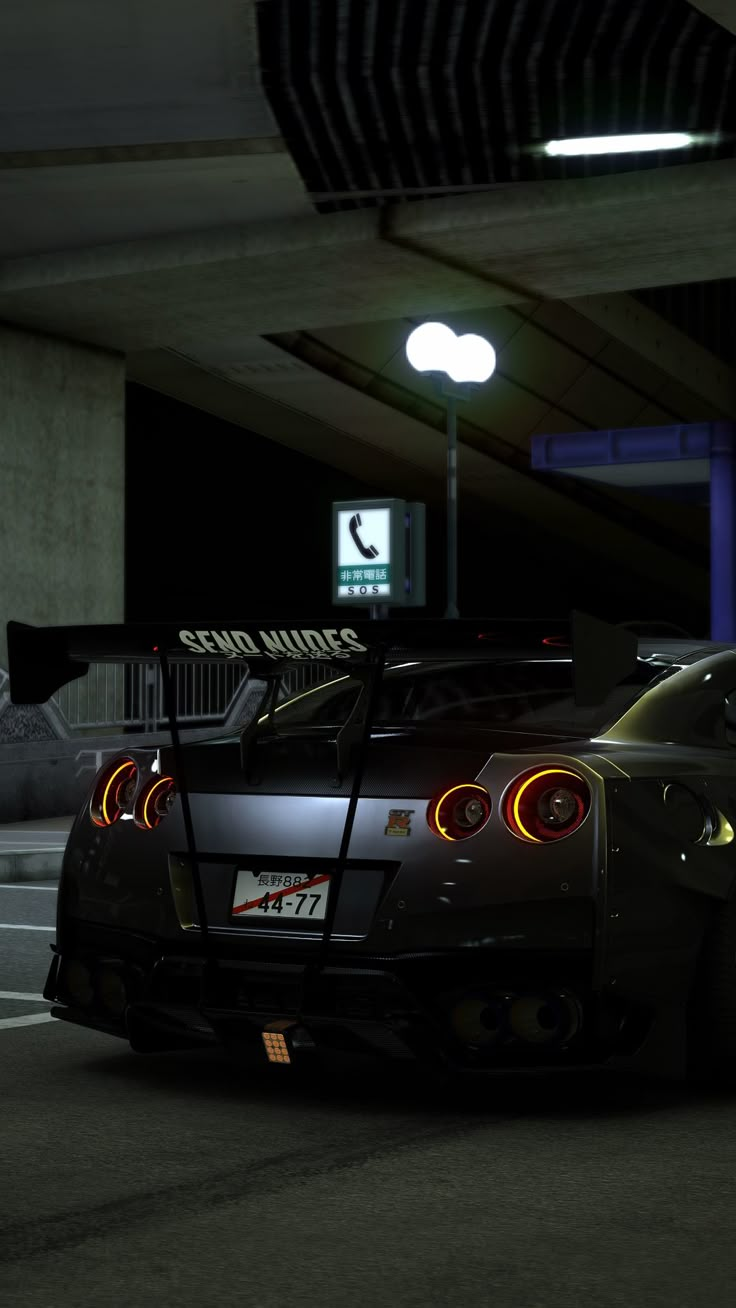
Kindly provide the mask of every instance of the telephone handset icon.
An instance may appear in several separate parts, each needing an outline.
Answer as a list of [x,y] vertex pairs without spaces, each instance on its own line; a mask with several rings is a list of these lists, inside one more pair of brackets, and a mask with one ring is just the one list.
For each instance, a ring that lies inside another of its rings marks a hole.
[[373,545],[365,546],[361,540],[357,530],[361,525],[361,517],[358,512],[351,517],[349,524],[349,530],[353,541],[364,558],[369,559],[374,559],[379,554],[379,550]]

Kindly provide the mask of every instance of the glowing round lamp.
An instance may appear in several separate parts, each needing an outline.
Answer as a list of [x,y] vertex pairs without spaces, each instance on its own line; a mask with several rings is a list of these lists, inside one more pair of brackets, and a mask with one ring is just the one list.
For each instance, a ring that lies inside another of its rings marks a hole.
[[449,355],[446,365],[446,370],[451,379],[458,383],[482,383],[488,380],[494,371],[496,364],[496,354],[489,342],[479,335],[468,334],[455,338],[453,352]]
[[427,322],[412,331],[406,342],[406,354],[409,362],[414,369],[420,372],[446,372],[448,358],[455,349],[457,338],[454,332],[446,325],[436,322]]

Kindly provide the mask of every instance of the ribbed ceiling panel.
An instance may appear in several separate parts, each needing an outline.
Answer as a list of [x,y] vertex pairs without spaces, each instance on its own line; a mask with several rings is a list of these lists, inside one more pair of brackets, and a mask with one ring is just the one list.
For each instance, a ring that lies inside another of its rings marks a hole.
[[[438,188],[464,188],[539,179],[563,179],[733,156],[736,121],[733,75],[736,68],[736,39],[683,0],[261,0],[257,9],[262,77],[273,112],[306,186],[320,212],[431,195]],[[684,151],[566,160],[539,155],[539,144],[558,137],[680,130],[722,138]]]

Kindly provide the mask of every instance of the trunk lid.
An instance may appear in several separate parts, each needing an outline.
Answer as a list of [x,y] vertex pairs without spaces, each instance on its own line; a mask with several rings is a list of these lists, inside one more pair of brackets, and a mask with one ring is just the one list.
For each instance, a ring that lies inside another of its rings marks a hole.
[[[358,747],[351,749],[348,764],[339,782],[335,728],[304,728],[282,733],[261,732],[249,745],[247,773],[241,766],[239,737],[189,744],[185,747],[186,783],[192,794],[246,794],[348,796],[351,790]],[[439,787],[462,780],[473,781],[494,752],[527,751],[558,747],[566,737],[526,733],[513,733],[481,728],[412,726],[374,728],[366,758],[360,793],[364,798],[399,795],[431,798]],[[173,769],[172,751],[161,750],[163,770]]]

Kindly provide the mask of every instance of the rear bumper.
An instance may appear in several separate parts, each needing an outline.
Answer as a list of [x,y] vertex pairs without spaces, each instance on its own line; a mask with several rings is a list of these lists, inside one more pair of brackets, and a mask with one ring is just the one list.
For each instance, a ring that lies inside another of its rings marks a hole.
[[197,1047],[217,1040],[260,1062],[265,1062],[263,1029],[276,1020],[291,1022],[302,1034],[301,1051],[334,1050],[455,1067],[494,1069],[603,1063],[614,1054],[631,1054],[643,1040],[651,1022],[644,1006],[615,1004],[595,991],[594,950],[485,948],[439,950],[376,956],[334,948],[329,967],[317,973],[305,958],[275,962],[270,957],[221,957],[209,965],[194,946],[186,953],[152,937],[80,923],[64,933],[64,954],[56,952],[43,995],[57,1005],[54,1016],[126,1038],[141,1051]]

